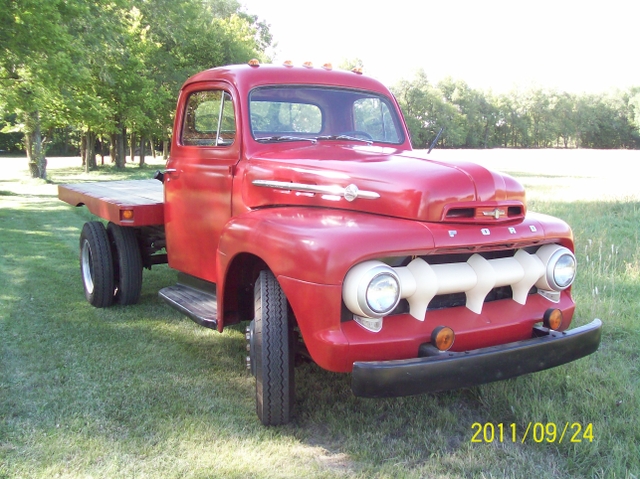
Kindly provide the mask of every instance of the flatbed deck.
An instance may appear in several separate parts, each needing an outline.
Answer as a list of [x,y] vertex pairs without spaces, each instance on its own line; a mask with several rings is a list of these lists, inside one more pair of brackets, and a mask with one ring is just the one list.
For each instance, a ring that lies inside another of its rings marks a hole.
[[163,185],[160,181],[153,179],[149,180],[131,180],[96,182],[59,185],[58,190],[59,199],[74,206],[85,206],[95,215],[106,220],[122,226],[140,226],[163,225],[164,221]]

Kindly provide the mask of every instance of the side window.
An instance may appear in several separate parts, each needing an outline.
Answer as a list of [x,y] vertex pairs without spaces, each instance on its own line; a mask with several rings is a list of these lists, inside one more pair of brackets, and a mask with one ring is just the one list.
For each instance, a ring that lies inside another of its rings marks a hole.
[[236,124],[232,98],[229,93],[218,90],[194,92],[188,97],[182,133],[182,144],[192,146],[227,146],[233,144],[236,134]]
[[392,116],[387,103],[378,98],[362,98],[354,102],[354,129],[368,133],[374,140],[394,143],[398,143],[400,139],[397,128],[394,124]]

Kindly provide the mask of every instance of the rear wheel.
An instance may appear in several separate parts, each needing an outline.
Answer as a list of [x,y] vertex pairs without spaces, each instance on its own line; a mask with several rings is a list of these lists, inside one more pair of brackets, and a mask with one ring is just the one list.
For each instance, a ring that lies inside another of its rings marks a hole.
[[276,279],[270,271],[261,271],[254,289],[254,301],[255,317],[250,327],[250,351],[251,369],[256,378],[256,407],[258,416],[263,424],[268,426],[289,423],[294,402],[294,381],[292,336],[292,329],[288,317],[287,300]]
[[84,223],[80,238],[80,268],[86,298],[89,303],[98,308],[107,307],[112,305],[114,289],[114,279],[112,257],[107,233],[102,223],[95,221]]
[[127,305],[136,304],[140,297],[142,282],[142,260],[140,250],[135,232],[132,228],[126,227],[122,227],[113,223],[109,223],[107,227],[107,232],[111,247],[113,259],[114,281],[115,301],[122,305]]

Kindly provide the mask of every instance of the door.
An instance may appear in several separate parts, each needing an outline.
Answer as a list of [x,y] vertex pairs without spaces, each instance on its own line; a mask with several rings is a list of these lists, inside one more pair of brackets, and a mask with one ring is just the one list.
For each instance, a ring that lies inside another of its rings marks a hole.
[[165,176],[165,224],[169,265],[174,269],[211,282],[216,282],[216,253],[221,231],[231,216],[231,201],[233,168],[240,158],[240,137],[237,133],[237,104],[231,90],[222,83],[193,84],[181,92],[180,109],[177,113],[175,137]]

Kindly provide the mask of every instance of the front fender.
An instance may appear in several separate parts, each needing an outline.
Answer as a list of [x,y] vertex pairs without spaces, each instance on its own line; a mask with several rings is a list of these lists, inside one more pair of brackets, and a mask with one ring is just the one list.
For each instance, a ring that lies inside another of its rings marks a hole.
[[308,282],[330,285],[341,284],[346,273],[353,264],[366,259],[402,254],[407,251],[426,253],[434,247],[433,236],[423,223],[407,220],[356,212],[300,207],[280,207],[252,211],[232,219],[223,230],[219,246],[219,278],[224,278],[230,263],[237,254],[250,253],[259,257],[267,264],[276,277],[285,276]]

